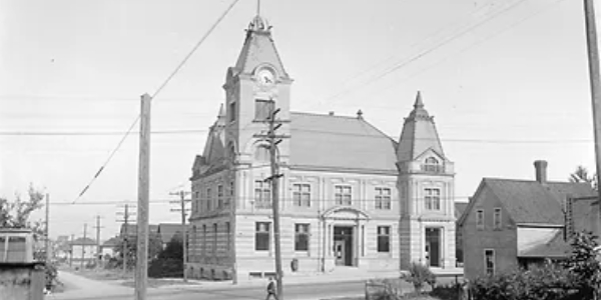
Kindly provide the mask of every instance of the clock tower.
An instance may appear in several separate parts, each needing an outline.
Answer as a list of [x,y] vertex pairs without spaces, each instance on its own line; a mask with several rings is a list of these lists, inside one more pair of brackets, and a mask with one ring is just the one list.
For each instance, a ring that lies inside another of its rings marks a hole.
[[[290,88],[293,81],[285,70],[273,40],[271,27],[265,18],[257,15],[250,23],[246,31],[246,37],[240,54],[234,67],[228,68],[226,82],[223,87],[226,93],[226,119],[227,125],[225,142],[227,155],[233,164],[252,164],[257,148],[267,142],[254,135],[266,133],[268,126],[266,121],[273,110],[278,110],[277,119],[286,121],[290,119]],[[289,156],[289,142],[285,140],[278,145],[278,157],[281,164],[286,166]],[[278,134],[289,134],[289,123],[284,123],[278,130]]]

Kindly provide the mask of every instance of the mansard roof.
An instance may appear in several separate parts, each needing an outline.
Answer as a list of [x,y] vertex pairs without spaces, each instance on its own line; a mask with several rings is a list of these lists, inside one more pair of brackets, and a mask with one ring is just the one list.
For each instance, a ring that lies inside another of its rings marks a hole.
[[427,150],[431,149],[435,152],[444,157],[444,153],[433,119],[426,110],[420,92],[418,92],[415,100],[414,108],[405,120],[399,142],[397,153],[399,162],[411,161],[416,159]]

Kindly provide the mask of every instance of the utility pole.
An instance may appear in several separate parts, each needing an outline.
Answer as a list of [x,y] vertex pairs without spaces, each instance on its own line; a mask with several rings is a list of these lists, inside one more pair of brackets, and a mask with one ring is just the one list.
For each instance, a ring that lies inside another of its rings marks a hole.
[[123,219],[122,220],[118,219],[117,222],[123,222],[123,232],[121,233],[122,245],[122,251],[123,259],[122,263],[123,273],[126,274],[127,272],[127,263],[128,235],[129,235],[128,231],[129,223],[133,214],[129,210],[130,207],[129,204],[125,204],[124,207],[124,212],[117,212],[117,215],[123,215]]
[[87,223],[85,223],[84,226],[83,236],[82,245],[82,255],[80,265],[80,270],[84,271],[85,246],[87,234]]
[[187,274],[186,270],[187,258],[187,237],[186,218],[188,209],[186,207],[186,203],[192,201],[185,199],[185,195],[191,193],[183,191],[176,193],[169,193],[172,195],[180,195],[180,201],[181,208],[177,209],[173,209],[170,211],[174,212],[181,211],[181,221],[182,229],[181,227],[182,235],[183,257],[183,281],[187,283]]
[[276,135],[276,130],[280,128],[285,121],[276,120],[276,116],[280,109],[275,109],[275,102],[272,98],[269,102],[270,104],[270,113],[267,121],[269,125],[269,130],[267,135],[258,134],[253,136],[267,139],[269,143],[270,158],[271,176],[264,181],[271,181],[272,203],[274,230],[275,256],[277,290],[278,300],[284,300],[284,293],[282,281],[283,274],[282,269],[280,233],[279,199],[279,178],[283,176],[283,175],[279,173],[279,168],[277,160],[277,145],[283,141],[281,140],[290,136],[280,135]]
[[48,192],[46,195],[45,220],[45,233],[46,237],[45,244],[45,260],[46,264],[48,264],[50,260],[50,248],[49,225],[49,200],[50,198]]
[[[599,179],[601,178],[601,133],[601,80],[599,60],[599,48],[597,36],[596,20],[594,6],[594,0],[584,0],[584,6],[586,27],[587,45],[589,65],[589,74],[591,90],[594,132],[596,160],[596,169],[597,183],[601,182]],[[598,192],[598,202],[601,203],[601,193]],[[598,205],[598,206],[601,214],[601,205]]]
[[100,229],[104,227],[100,226],[100,215],[97,215],[96,218],[96,227],[95,225],[96,233],[96,267],[98,268],[100,264],[101,260],[100,258],[101,254],[100,235]]
[[148,94],[141,95],[140,132],[139,165],[138,192],[137,252],[136,255],[137,261],[135,275],[135,300],[146,300],[148,268],[148,242],[149,238],[148,233],[149,197],[150,144],[150,126],[151,98]]
[[74,238],[74,234],[71,234],[70,252],[69,262],[69,266],[72,267],[73,255],[73,246]]

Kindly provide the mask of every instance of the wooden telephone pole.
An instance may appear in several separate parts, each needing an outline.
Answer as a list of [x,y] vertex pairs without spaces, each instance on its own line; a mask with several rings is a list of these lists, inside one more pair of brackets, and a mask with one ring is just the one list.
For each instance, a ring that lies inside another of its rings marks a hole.
[[81,252],[82,254],[80,265],[80,270],[84,270],[85,253],[85,249],[87,234],[87,223],[84,224],[83,239],[81,244],[82,250]]
[[121,232],[122,246],[122,251],[123,259],[122,263],[123,273],[127,273],[127,264],[128,234],[128,227],[130,220],[131,222],[130,216],[131,218],[132,214],[129,210],[129,204],[125,204],[124,207],[124,213],[118,212],[117,211],[117,215],[123,215],[123,220],[117,220],[117,222],[123,222],[123,231]]
[[[591,90],[593,118],[595,146],[597,177],[597,182],[600,183],[601,169],[601,84],[601,80],[599,58],[599,48],[597,34],[595,10],[594,9],[594,0],[584,0],[584,6],[586,27],[587,47],[588,52],[589,74]],[[598,200],[601,204],[601,193],[598,192]],[[601,214],[601,205],[598,204],[600,212]]]
[[[187,245],[187,235],[186,220],[187,212],[186,203],[192,201],[185,199],[185,195],[190,193],[183,190],[177,193],[169,193],[172,195],[180,195],[180,201],[178,201],[182,208],[176,209],[171,209],[172,212],[181,212],[181,221],[182,229],[181,227],[182,235],[183,257],[183,281],[187,283],[187,274],[186,269],[188,248]],[[174,203],[176,202],[171,202]]]
[[151,98],[148,94],[141,95],[140,132],[139,165],[138,194],[137,250],[136,257],[137,261],[135,275],[135,300],[145,300],[147,292],[148,262],[148,244],[149,236],[148,227],[149,205],[149,187],[150,153],[150,126]]
[[277,135],[276,132],[282,125],[285,121],[276,120],[276,115],[279,113],[280,109],[275,109],[275,102],[273,99],[269,101],[270,103],[270,114],[266,121],[269,125],[269,130],[267,135],[258,134],[254,135],[255,137],[266,138],[269,143],[270,158],[271,176],[264,181],[271,181],[272,203],[274,230],[275,259],[277,290],[278,300],[284,300],[284,291],[282,281],[283,274],[282,269],[281,247],[280,236],[279,193],[279,178],[283,176],[283,175],[279,173],[279,167],[277,159],[277,146],[285,138],[289,138],[289,136],[281,135]]
[[97,215],[96,218],[96,226],[94,227],[96,230],[96,267],[97,269],[100,265],[101,261],[101,255],[100,234],[100,230],[104,227],[100,225],[100,215]]

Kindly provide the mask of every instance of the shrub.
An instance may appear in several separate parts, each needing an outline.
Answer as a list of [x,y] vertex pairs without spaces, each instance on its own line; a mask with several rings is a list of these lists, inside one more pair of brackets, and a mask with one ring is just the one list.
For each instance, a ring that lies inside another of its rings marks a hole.
[[435,276],[427,266],[413,262],[409,270],[409,275],[404,279],[413,285],[415,289],[416,293],[421,293],[425,283],[429,284],[432,287],[434,287],[436,280]]
[[167,277],[176,278],[183,278],[183,264],[182,260],[174,259],[154,259],[150,264],[148,271],[148,276],[154,278],[163,278]]

